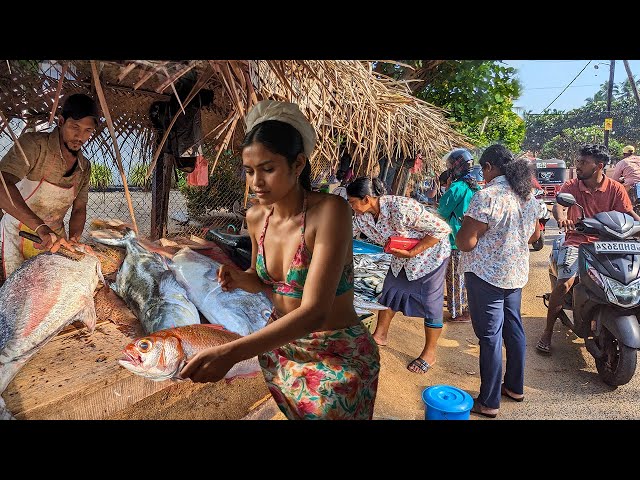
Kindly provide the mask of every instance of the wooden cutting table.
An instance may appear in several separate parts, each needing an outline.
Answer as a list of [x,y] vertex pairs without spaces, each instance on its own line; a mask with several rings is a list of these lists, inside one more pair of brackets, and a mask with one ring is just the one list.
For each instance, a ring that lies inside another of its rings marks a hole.
[[134,374],[119,365],[118,360],[125,345],[143,334],[141,326],[122,300],[107,288],[100,288],[94,297],[98,322],[92,335],[80,321],[70,325],[38,351],[21,369],[2,395],[8,408],[17,419],[207,419],[278,418],[278,410],[270,396],[262,375],[225,382],[202,384],[169,381],[155,382]]

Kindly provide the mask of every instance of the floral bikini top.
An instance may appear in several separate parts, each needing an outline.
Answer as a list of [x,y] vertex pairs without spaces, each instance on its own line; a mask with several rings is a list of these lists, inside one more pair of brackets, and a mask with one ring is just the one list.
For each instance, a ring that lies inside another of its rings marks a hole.
[[[307,192],[305,191],[303,204],[301,234],[301,241],[286,275],[285,281],[274,281],[270,276],[265,265],[264,254],[264,239],[268,225],[269,219],[273,212],[273,207],[267,217],[261,235],[258,242],[258,251],[256,261],[256,271],[258,276],[264,283],[272,285],[273,292],[280,295],[298,298],[302,298],[303,289],[311,260],[312,254],[307,247],[304,238],[307,203]],[[338,296],[352,289],[354,285],[354,280],[353,263],[344,266],[336,294]]]

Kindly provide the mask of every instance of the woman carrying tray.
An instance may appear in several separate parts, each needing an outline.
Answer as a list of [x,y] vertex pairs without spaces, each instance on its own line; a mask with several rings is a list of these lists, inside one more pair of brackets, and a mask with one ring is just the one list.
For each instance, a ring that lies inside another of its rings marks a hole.
[[430,212],[426,206],[411,198],[388,195],[382,182],[378,178],[360,177],[347,186],[348,201],[356,214],[353,221],[354,234],[363,233],[372,241],[384,246],[391,236],[397,236],[419,240],[417,244],[408,250],[393,248],[389,250],[393,258],[378,302],[389,308],[379,312],[377,324],[373,337],[378,345],[386,345],[389,326],[396,312],[401,311],[405,316],[423,317],[425,330],[425,345],[420,355],[408,364],[407,368],[413,372],[423,374],[435,363],[437,341],[441,333],[443,314],[444,280],[451,249],[448,237],[451,230],[446,222]]

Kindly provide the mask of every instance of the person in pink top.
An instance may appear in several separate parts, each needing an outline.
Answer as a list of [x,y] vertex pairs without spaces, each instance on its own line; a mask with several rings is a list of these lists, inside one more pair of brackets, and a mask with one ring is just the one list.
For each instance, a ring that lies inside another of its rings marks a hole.
[[[585,217],[592,217],[598,213],[608,211],[616,211],[630,214],[636,221],[640,218],[633,210],[629,196],[622,184],[604,175],[603,170],[609,161],[608,149],[604,145],[586,144],[579,150],[579,157],[575,164],[577,178],[569,180],[562,187],[559,193],[570,193],[583,208]],[[578,208],[565,208],[556,203],[553,208],[552,212],[560,228],[566,231],[565,241],[558,253],[558,278],[556,286],[550,296],[545,329],[536,347],[539,352],[550,355],[551,340],[556,319],[561,309],[562,300],[569,291],[575,280],[578,268],[578,248],[580,244],[596,241],[599,237],[576,232],[575,223],[581,216]]]
[[617,163],[611,176],[616,181],[620,182],[622,176],[624,179],[624,187],[631,196],[630,190],[638,183],[640,183],[640,156],[635,155],[635,147],[628,145],[623,148],[623,158]]

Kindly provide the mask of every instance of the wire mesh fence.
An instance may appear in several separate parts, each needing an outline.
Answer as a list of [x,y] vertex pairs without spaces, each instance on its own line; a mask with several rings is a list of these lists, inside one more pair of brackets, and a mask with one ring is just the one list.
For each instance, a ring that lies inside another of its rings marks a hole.
[[[207,185],[203,187],[192,186],[187,183],[186,173],[176,171],[173,176],[169,199],[167,236],[196,234],[203,237],[207,227],[228,227],[232,230],[240,230],[243,217],[233,212],[235,203],[237,213],[244,199],[245,184],[239,155],[226,150],[220,157]],[[87,222],[85,226],[85,240],[90,222],[96,219],[116,219],[127,223],[131,222],[121,175],[116,165],[113,150],[104,149],[106,142],[100,137],[109,134],[106,129],[83,146],[83,152],[92,164],[91,185],[87,210]],[[151,158],[151,150],[140,144],[145,140],[132,134],[117,136],[124,170],[140,235],[146,236],[150,235],[152,202],[151,182],[144,179]],[[0,134],[0,157],[4,156],[14,143],[7,129]],[[17,137],[25,132],[25,122],[17,119],[9,123]],[[204,155],[213,164],[215,153],[211,145],[204,145]],[[39,131],[48,132],[54,130],[52,126]]]
[[[215,162],[217,152],[214,144],[204,143],[203,154],[209,165],[208,186],[193,186],[189,184],[185,172],[174,170],[169,197],[167,236],[186,235],[204,236],[209,228],[222,228],[229,232],[238,232],[242,227],[246,196],[250,196],[250,191],[246,191],[245,177],[239,152],[225,150]],[[83,146],[83,153],[92,163],[91,182],[84,239],[88,238],[88,230],[91,222],[96,219],[114,219],[129,223],[131,219],[124,191],[121,175],[116,165],[113,149],[104,148],[109,142],[102,137],[110,135],[106,128]],[[151,181],[144,178],[152,156],[152,149],[146,148],[141,137],[134,134],[117,136],[124,170],[140,235],[146,236],[150,235],[152,203]],[[312,182],[315,187],[321,187],[323,182],[335,179],[335,164],[323,157],[312,164]],[[14,143],[7,129],[0,134],[0,158],[4,156]],[[25,122],[17,119],[10,122],[13,132],[18,136],[25,132]],[[43,132],[51,132],[55,126],[39,129]]]

